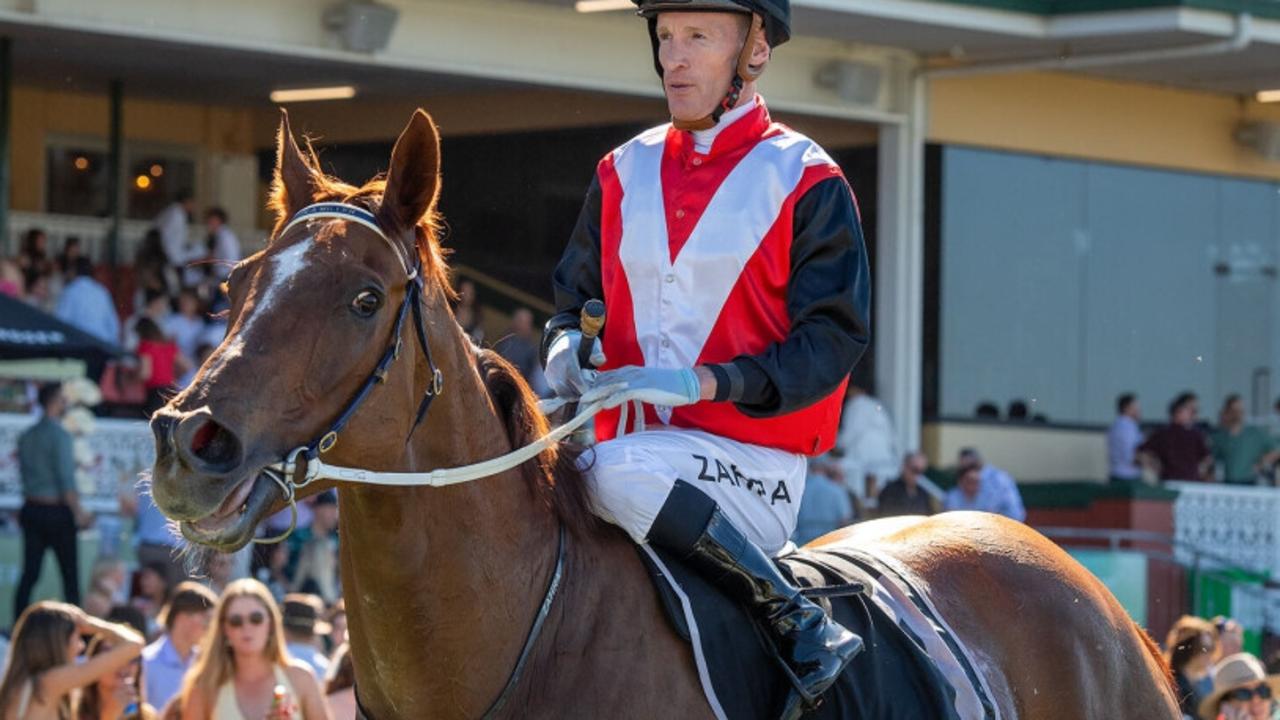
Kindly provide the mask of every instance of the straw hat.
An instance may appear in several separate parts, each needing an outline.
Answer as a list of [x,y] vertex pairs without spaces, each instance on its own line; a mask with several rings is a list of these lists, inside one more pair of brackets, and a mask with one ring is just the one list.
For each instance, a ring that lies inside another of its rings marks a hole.
[[1213,692],[1200,703],[1199,714],[1202,720],[1213,720],[1218,716],[1218,704],[1226,694],[1235,689],[1256,684],[1264,680],[1271,688],[1274,695],[1280,698],[1280,675],[1268,676],[1261,662],[1250,653],[1237,653],[1221,660],[1214,669]]

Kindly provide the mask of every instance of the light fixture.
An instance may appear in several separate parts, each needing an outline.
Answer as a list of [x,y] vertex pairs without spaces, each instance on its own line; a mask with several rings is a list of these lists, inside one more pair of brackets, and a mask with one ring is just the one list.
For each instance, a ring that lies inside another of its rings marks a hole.
[[135,186],[140,190],[146,191],[151,187],[152,183],[151,179],[146,175],[138,175],[135,179]]
[[339,86],[289,89],[274,90],[270,94],[270,101],[280,104],[292,102],[298,102],[349,99],[355,96],[357,90],[352,85]]
[[1276,102],[1280,102],[1280,89],[1259,91],[1256,96],[1257,101],[1263,103]]
[[613,11],[629,9],[634,8],[635,4],[632,0],[577,0],[574,6],[576,11],[582,13]]
[[157,178],[161,177],[164,173],[164,169],[162,165],[158,163],[151,165],[149,169],[150,175]]
[[78,170],[83,171],[87,170],[89,166],[89,161],[87,157],[83,156],[79,156],[75,158],[73,163],[75,168]]

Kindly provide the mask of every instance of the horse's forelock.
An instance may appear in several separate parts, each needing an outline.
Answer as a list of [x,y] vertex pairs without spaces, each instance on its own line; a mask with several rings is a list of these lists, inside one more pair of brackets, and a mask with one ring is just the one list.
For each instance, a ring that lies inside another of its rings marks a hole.
[[[340,202],[357,206],[377,215],[384,222],[389,222],[380,211],[386,184],[385,174],[380,174],[358,187],[322,172],[317,154],[308,140],[301,149],[302,157],[313,173],[312,181],[315,192],[311,202]],[[454,298],[445,260],[447,253],[439,244],[442,223],[436,209],[432,206],[413,228],[395,228],[399,231],[413,231],[416,251],[423,267],[424,278],[428,284],[440,288],[449,299]],[[271,235],[273,242],[291,219],[287,192],[282,182],[277,181],[272,188],[268,206],[278,217]]]
[[[564,442],[546,450],[535,459],[520,466],[520,471],[536,501],[556,513],[571,532],[580,535],[596,527],[595,517],[591,512],[585,481],[576,461],[580,451]],[[513,448],[523,447],[536,441],[548,432],[548,423],[537,407],[537,399],[516,369],[497,353],[491,350],[477,350],[477,366],[492,401],[501,414],[509,440]]]

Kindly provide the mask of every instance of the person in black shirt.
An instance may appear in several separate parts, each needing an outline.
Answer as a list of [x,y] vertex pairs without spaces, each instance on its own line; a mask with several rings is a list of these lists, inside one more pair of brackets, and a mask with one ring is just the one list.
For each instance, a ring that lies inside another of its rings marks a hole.
[[928,457],[922,452],[917,451],[909,453],[904,457],[900,471],[900,477],[887,485],[880,493],[878,501],[878,517],[886,517],[908,515],[929,515],[936,512],[935,503],[926,491],[919,486],[919,479],[928,467]]

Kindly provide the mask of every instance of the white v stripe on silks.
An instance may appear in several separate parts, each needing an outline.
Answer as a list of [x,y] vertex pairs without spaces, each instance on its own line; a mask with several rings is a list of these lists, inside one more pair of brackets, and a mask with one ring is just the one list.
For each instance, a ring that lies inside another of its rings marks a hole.
[[777,219],[784,203],[797,186],[807,165],[834,164],[822,149],[806,137],[788,131],[760,142],[742,158],[718,189],[672,264],[661,182],[661,166],[665,133],[650,132],[642,135],[615,155],[615,168],[622,187],[620,259],[630,289],[637,340],[647,366],[668,368],[693,367],[743,270]]

